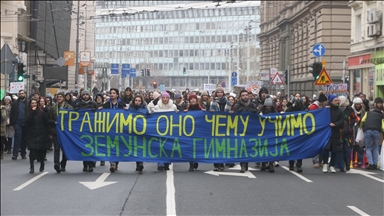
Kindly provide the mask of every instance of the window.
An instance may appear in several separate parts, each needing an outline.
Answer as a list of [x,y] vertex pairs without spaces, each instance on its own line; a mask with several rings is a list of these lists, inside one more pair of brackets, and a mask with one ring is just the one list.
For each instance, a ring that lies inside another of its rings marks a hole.
[[194,65],[194,69],[197,70],[199,69],[198,65],[199,67],[199,63],[195,63]]
[[155,50],[154,53],[154,57],[159,57],[159,55],[158,50]]
[[163,51],[161,49],[159,52],[159,57],[163,57]]
[[189,41],[190,43],[194,43],[194,36],[191,36]]
[[164,57],[169,57],[168,54],[168,50],[164,50]]
[[199,36],[196,36],[195,39],[195,43],[199,43]]
[[163,70],[163,64],[161,63],[159,63],[159,70]]
[[182,57],[183,55],[183,50],[180,50],[179,52],[179,56]]
[[211,36],[211,43],[214,43],[215,41],[215,36]]
[[192,57],[194,56],[194,50],[190,50],[189,52],[189,56]]
[[211,70],[215,70],[215,63],[211,63]]
[[205,36],[201,36],[200,41],[202,43],[206,42],[205,41]]
[[216,70],[220,70],[220,67],[221,63],[216,63]]
[[209,43],[210,43],[210,36],[206,36],[206,41],[204,42]]
[[168,44],[168,37],[165,37],[164,40],[164,44]]
[[222,63],[221,69],[224,70],[226,70],[227,69],[226,64],[227,63]]
[[204,63],[200,63],[200,68],[199,66],[200,70],[204,70]]
[[361,15],[357,16],[356,17],[356,34],[355,32],[357,42],[361,42],[362,41],[361,22]]
[[185,57],[189,56],[189,54],[188,50],[185,50],[184,53]]
[[205,63],[205,70],[209,70],[209,63]]
[[[174,50],[174,57],[179,57],[178,56],[178,50]],[[175,61],[173,62],[177,62],[179,61]],[[174,58],[176,59],[178,58]]]
[[195,64],[191,63],[189,65],[189,70],[193,70],[194,69],[193,66]]
[[159,44],[163,44],[163,38],[161,36],[159,39]]

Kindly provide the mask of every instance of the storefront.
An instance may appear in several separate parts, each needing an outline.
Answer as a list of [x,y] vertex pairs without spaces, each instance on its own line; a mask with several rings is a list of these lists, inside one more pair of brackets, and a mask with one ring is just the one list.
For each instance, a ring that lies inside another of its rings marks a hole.
[[374,83],[374,79],[375,65],[368,61],[371,59],[371,54],[366,53],[358,56],[352,56],[348,58],[348,70],[349,72],[345,80],[349,80],[349,94],[351,95],[351,99],[354,97],[352,96],[361,92],[367,95],[367,97],[374,97],[374,93],[375,89],[374,88],[375,84]]
[[371,53],[371,59],[368,61],[375,65],[374,74],[374,78],[375,90],[374,88],[375,94],[375,98],[378,97],[384,98],[384,50],[379,50],[381,51],[376,51]]

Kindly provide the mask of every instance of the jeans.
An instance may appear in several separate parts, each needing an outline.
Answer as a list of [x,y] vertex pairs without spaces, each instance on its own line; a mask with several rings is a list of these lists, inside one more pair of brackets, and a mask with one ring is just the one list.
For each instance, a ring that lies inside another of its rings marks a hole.
[[[378,145],[380,137],[380,132],[375,130],[367,130],[365,131],[364,132],[364,139],[366,151],[366,154],[368,159],[368,163],[371,165],[377,165],[378,161],[378,157],[379,153],[378,149]],[[372,141],[372,146],[371,144]]]
[[21,153],[21,156],[24,157],[26,156],[26,148],[27,148],[25,140],[26,138],[26,131],[25,126],[21,126],[21,125],[16,123],[14,127],[15,132],[14,141],[13,156],[17,157],[19,149],[20,149]]

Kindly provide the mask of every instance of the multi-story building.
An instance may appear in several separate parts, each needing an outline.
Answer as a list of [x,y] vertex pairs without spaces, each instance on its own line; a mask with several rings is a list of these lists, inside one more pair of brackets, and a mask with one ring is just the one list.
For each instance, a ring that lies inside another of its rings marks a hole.
[[384,1],[356,1],[349,1],[348,5],[351,9],[351,28],[350,49],[350,53],[348,57],[348,71],[349,88],[350,96],[361,92],[372,98],[377,97],[384,97],[384,36],[382,32],[384,28],[383,20],[382,16],[384,11]]
[[350,37],[350,9],[345,1],[261,1],[260,10],[261,19],[260,28],[261,32],[258,36],[260,40],[261,57],[260,66],[263,72],[270,73],[271,69],[283,72],[289,69],[290,93],[294,93],[299,92],[311,97],[318,91],[319,87],[315,87],[313,75],[309,71],[309,65],[314,62],[319,60],[312,53],[312,49],[315,44],[319,43],[323,44],[326,49],[325,55],[321,57],[321,61],[326,61],[325,68],[333,81],[333,83],[341,83],[343,71],[343,63],[349,53],[349,47],[350,41],[345,39]]
[[[137,70],[136,78],[131,79],[129,85],[136,89],[153,89],[152,83],[156,82],[158,87],[162,86],[166,89],[202,89],[204,84],[224,84],[229,89],[228,83],[232,83],[231,72],[237,71],[239,84],[245,84],[247,79],[254,79],[258,70],[258,41],[255,35],[259,33],[259,2],[251,1],[238,2],[234,3],[205,1],[198,2],[194,1],[129,1],[112,3],[99,1],[96,7],[95,32],[95,57],[97,62],[116,63],[128,63]],[[151,77],[142,77],[140,71],[145,68],[150,68]],[[111,85],[117,87],[117,76],[112,76]]]
[[[27,8],[24,1],[1,1],[1,47],[3,47],[5,43],[7,43],[12,53],[17,59],[14,63],[17,61],[25,63],[27,66],[26,44],[34,40],[28,37],[29,23],[27,22],[19,22],[24,19]],[[6,90],[7,92],[9,89],[9,83],[17,80],[15,71],[10,74],[5,75],[2,70],[0,79],[1,79],[0,85],[2,91]],[[2,56],[3,61],[4,56]]]

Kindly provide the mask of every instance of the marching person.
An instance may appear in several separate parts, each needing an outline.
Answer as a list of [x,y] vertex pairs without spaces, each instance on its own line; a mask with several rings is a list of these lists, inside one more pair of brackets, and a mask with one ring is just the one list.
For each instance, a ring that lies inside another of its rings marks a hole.
[[6,152],[8,154],[12,154],[11,150],[12,148],[12,140],[14,137],[14,129],[13,131],[10,127],[10,117],[12,104],[12,100],[10,96],[5,96],[3,101],[4,103],[4,107],[6,111],[6,117],[5,121],[6,125],[6,135],[5,137],[6,139],[4,153]]
[[10,117],[10,129],[15,131],[14,140],[13,156],[12,158],[13,160],[17,160],[19,149],[21,154],[22,159],[27,159],[26,154],[26,133],[27,131],[25,125],[25,121],[27,110],[29,110],[29,103],[26,98],[26,92],[23,90],[19,90],[18,95],[19,95],[17,100],[12,103],[12,105]]
[[[360,125],[360,122],[361,120],[364,116],[366,112],[364,108],[363,100],[361,98],[357,97],[356,96],[353,100],[353,104],[352,107],[355,113],[356,119],[356,123],[354,127],[354,139],[356,138],[357,132]],[[361,166],[364,161],[364,150],[363,145],[364,147],[364,142],[363,140],[359,142],[355,142],[354,149],[355,152],[358,152],[358,166]]]
[[[332,128],[332,132],[331,137],[325,149],[327,151],[326,152],[323,156],[323,167],[322,172],[327,173],[329,167],[329,169],[332,173],[336,173],[335,166],[336,159],[337,155],[337,153],[342,151],[342,144],[340,140],[341,135],[340,130],[344,125],[344,116],[343,112],[339,109],[339,102],[340,102],[339,98],[335,95],[330,94],[328,98],[330,109],[331,120],[330,127]],[[328,168],[328,159],[329,155],[330,151],[331,153],[331,159],[330,163]]]
[[56,98],[56,104],[51,108],[48,117],[49,115],[50,135],[52,136],[54,147],[54,169],[55,169],[57,173],[64,172],[66,171],[66,167],[67,159],[64,153],[63,151],[62,153],[62,159],[60,163],[60,148],[61,150],[60,144],[59,144],[57,135],[56,130],[57,119],[59,111],[61,108],[66,109],[72,109],[72,106],[65,101],[65,97],[64,92],[58,92]]
[[[303,103],[303,99],[301,97],[300,93],[296,93],[293,99],[292,98],[292,103],[290,107],[288,107],[287,112],[299,112],[308,109]],[[299,173],[303,172],[302,165],[302,159],[298,159],[296,163],[296,171]],[[289,160],[289,170],[292,171],[294,170],[294,160]]]
[[[153,112],[178,112],[178,110],[176,106],[170,98],[170,96],[168,92],[164,91],[161,95],[161,99],[158,101],[156,106],[154,107]],[[165,170],[169,170],[169,167],[170,163],[163,163],[159,162],[158,165],[158,170],[160,171]],[[155,97],[155,92],[154,94],[154,99]],[[150,113],[150,110],[149,111]]]
[[[74,110],[85,109],[91,109],[92,111],[96,111],[97,107],[95,102],[91,100],[91,96],[89,91],[88,90],[84,90],[82,91],[81,92],[81,97],[78,98],[80,99],[75,105]],[[83,171],[86,172],[93,172],[94,161],[83,161]]]
[[[202,111],[206,111],[198,102],[197,95],[195,94],[190,94],[188,98],[189,103],[184,112],[193,111],[201,110]],[[192,172],[195,171],[193,170],[198,168],[198,163],[194,162],[189,162],[189,172]]]
[[[224,111],[225,109],[225,107],[228,102],[226,96],[225,98],[224,89],[221,87],[217,87],[215,93],[214,98],[215,99],[211,101],[210,108],[209,108],[211,112],[220,111]],[[225,168],[223,163],[215,163],[214,166],[214,170],[212,171],[223,171]]]
[[[251,102],[251,101],[246,90],[241,90],[240,93],[240,99],[238,100],[234,106],[233,110],[228,111],[231,112],[235,112],[239,113],[244,112],[254,112],[254,113],[258,111],[256,104]],[[240,164],[241,168],[240,172],[243,173],[248,170],[248,162],[241,162]],[[230,96],[229,98],[230,102],[232,97],[235,101],[235,98],[231,96]],[[272,99],[271,102],[271,107],[272,105]],[[273,167],[272,165],[272,169],[273,171]]]
[[[119,90],[116,88],[111,88],[109,92],[110,99],[108,101],[98,108],[99,109],[104,109],[102,108],[109,109],[121,109],[128,110],[129,106],[128,108],[127,104],[122,101],[121,100],[119,97]],[[110,161],[110,169],[111,173],[117,171],[119,162],[117,161]]]
[[383,98],[375,98],[375,105],[374,110],[366,112],[364,116],[361,120],[360,127],[363,128],[364,134],[364,140],[369,166],[368,164],[367,170],[377,170],[378,156],[379,155],[378,146],[380,137],[380,133],[384,131],[384,126],[383,122],[384,116],[382,109],[383,109]]
[[[148,109],[146,103],[143,98],[139,95],[136,95],[131,101],[130,105],[128,110],[135,112],[141,113],[141,114],[145,115],[149,115]],[[143,163],[144,162],[137,161],[136,164],[136,171],[141,172],[142,172],[144,168]]]
[[28,147],[29,153],[30,167],[30,173],[34,173],[34,160],[40,161],[40,172],[44,171],[44,165],[45,167],[44,159],[46,152],[50,147],[48,129],[48,118],[45,112],[38,108],[38,101],[35,99],[31,99],[29,103],[29,107],[26,114],[25,125],[28,129],[26,135],[26,142]]

